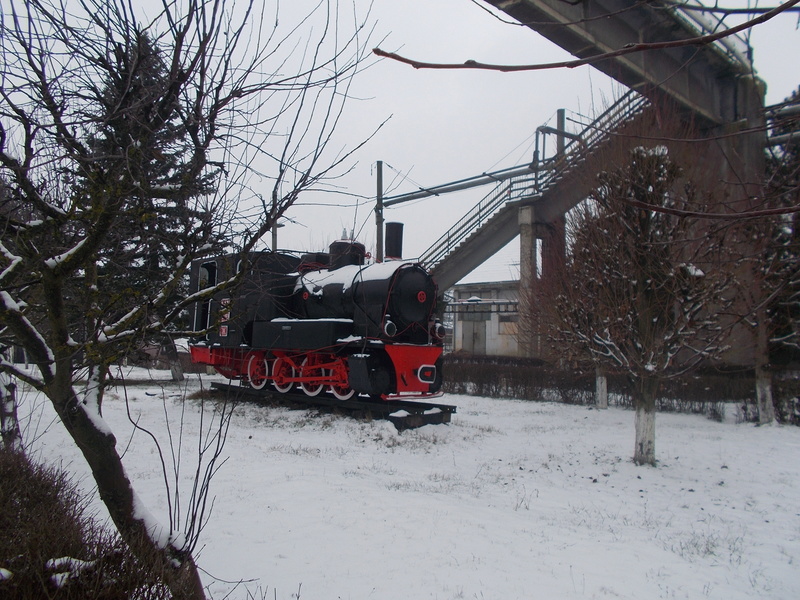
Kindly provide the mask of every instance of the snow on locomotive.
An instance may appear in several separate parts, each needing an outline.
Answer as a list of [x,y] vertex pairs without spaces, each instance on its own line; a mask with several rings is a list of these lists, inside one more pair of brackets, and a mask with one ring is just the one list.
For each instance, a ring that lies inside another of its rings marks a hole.
[[[259,390],[270,384],[284,394],[299,386],[309,397],[327,391],[343,401],[358,393],[380,398],[429,396],[438,392],[442,382],[442,342],[445,330],[435,318],[436,283],[421,265],[397,260],[365,265],[365,247],[356,241],[342,240],[331,244],[329,253],[297,254],[253,251],[246,259],[247,272],[239,285],[195,305],[194,331],[208,331],[203,338],[191,341],[190,351],[194,362],[210,365],[228,378],[237,378]],[[193,293],[226,280],[242,267],[237,254],[231,254],[193,263],[190,284]]]

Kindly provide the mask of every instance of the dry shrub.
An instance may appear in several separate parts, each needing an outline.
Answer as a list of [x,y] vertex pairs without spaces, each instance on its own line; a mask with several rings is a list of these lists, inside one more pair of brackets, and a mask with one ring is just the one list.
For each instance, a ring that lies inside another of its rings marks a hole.
[[[572,404],[589,405],[594,403],[595,374],[591,368],[560,369],[533,359],[506,357],[492,357],[453,353],[445,357],[444,392],[492,397],[564,402]],[[725,413],[724,404],[732,404],[744,408],[744,414],[751,414],[748,408],[754,404],[755,384],[753,370],[732,370],[728,372],[709,369],[663,381],[656,402],[657,411],[704,414],[716,419],[722,419]],[[778,422],[800,425],[800,380],[795,373],[775,377],[773,393]],[[609,404],[632,409],[630,383],[624,373],[608,373]]]
[[502,398],[514,398],[534,400],[555,400],[563,402],[582,404],[587,403],[593,387],[593,379],[574,371],[559,370],[544,364],[541,360],[506,357],[494,357],[460,354],[450,354],[445,357],[444,374],[444,391],[448,392]]
[[792,372],[783,377],[776,377],[773,381],[774,384],[773,395],[775,405],[776,417],[780,422],[800,426],[800,375],[796,372]]
[[23,600],[47,598],[60,600],[85,599],[121,600],[126,599],[159,600],[169,598],[169,593],[156,574],[148,573],[130,553],[117,535],[99,527],[87,513],[87,503],[67,474],[60,470],[35,464],[22,454],[0,450],[0,567],[12,574],[10,578],[0,579],[0,597]]

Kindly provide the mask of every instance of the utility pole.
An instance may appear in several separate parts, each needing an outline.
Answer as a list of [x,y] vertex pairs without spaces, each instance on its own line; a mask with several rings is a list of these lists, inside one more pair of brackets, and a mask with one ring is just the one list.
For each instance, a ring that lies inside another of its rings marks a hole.
[[377,161],[377,186],[375,214],[376,226],[376,262],[382,262],[384,258],[384,227],[383,204],[383,161]]

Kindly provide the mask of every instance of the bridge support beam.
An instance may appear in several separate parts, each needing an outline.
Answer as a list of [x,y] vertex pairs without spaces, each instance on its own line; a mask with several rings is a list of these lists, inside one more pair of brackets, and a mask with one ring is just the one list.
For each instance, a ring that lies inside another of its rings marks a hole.
[[[544,338],[544,333],[541,328],[542,319],[539,314],[541,308],[539,298],[543,287],[553,282],[563,267],[565,256],[565,220],[563,216],[550,223],[537,222],[534,206],[521,206],[518,212],[518,219],[520,238],[519,326],[518,341],[521,356],[546,360],[552,357]],[[537,264],[541,257],[541,265]]]

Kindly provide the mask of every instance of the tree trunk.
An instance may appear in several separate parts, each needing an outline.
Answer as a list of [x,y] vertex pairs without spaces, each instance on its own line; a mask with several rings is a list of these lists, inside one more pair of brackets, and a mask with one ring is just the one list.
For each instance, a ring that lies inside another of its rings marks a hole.
[[2,447],[6,450],[20,453],[24,452],[20,427],[17,415],[16,386],[9,375],[5,373],[0,373],[0,429],[2,440]]
[[607,377],[605,371],[602,366],[598,365],[596,367],[596,380],[595,403],[598,409],[608,409]]
[[164,339],[162,346],[169,363],[172,380],[177,382],[184,381],[184,374],[183,365],[181,364],[176,344],[171,336],[167,335]]
[[755,375],[756,397],[758,412],[759,424],[762,425],[772,423],[775,418],[772,390],[772,378],[770,372],[757,366]]
[[116,450],[116,439],[99,416],[91,416],[92,407],[85,406],[70,387],[56,392],[52,387],[49,393],[57,412],[91,469],[99,494],[122,538],[140,560],[153,566],[154,573],[162,575],[174,598],[190,600],[205,600],[205,595],[198,571],[191,555],[174,545],[171,538],[154,529],[159,528],[139,501],[126,474],[120,457]]
[[766,310],[758,310],[757,317],[758,321],[756,334],[757,338],[756,344],[755,371],[756,399],[758,411],[759,425],[768,424],[774,421],[775,415],[772,393],[772,379],[769,370],[769,352],[768,333]]
[[655,401],[660,382],[657,378],[646,377],[636,382],[634,397],[635,411],[635,440],[634,463],[638,465],[647,465],[656,466],[655,449]]

